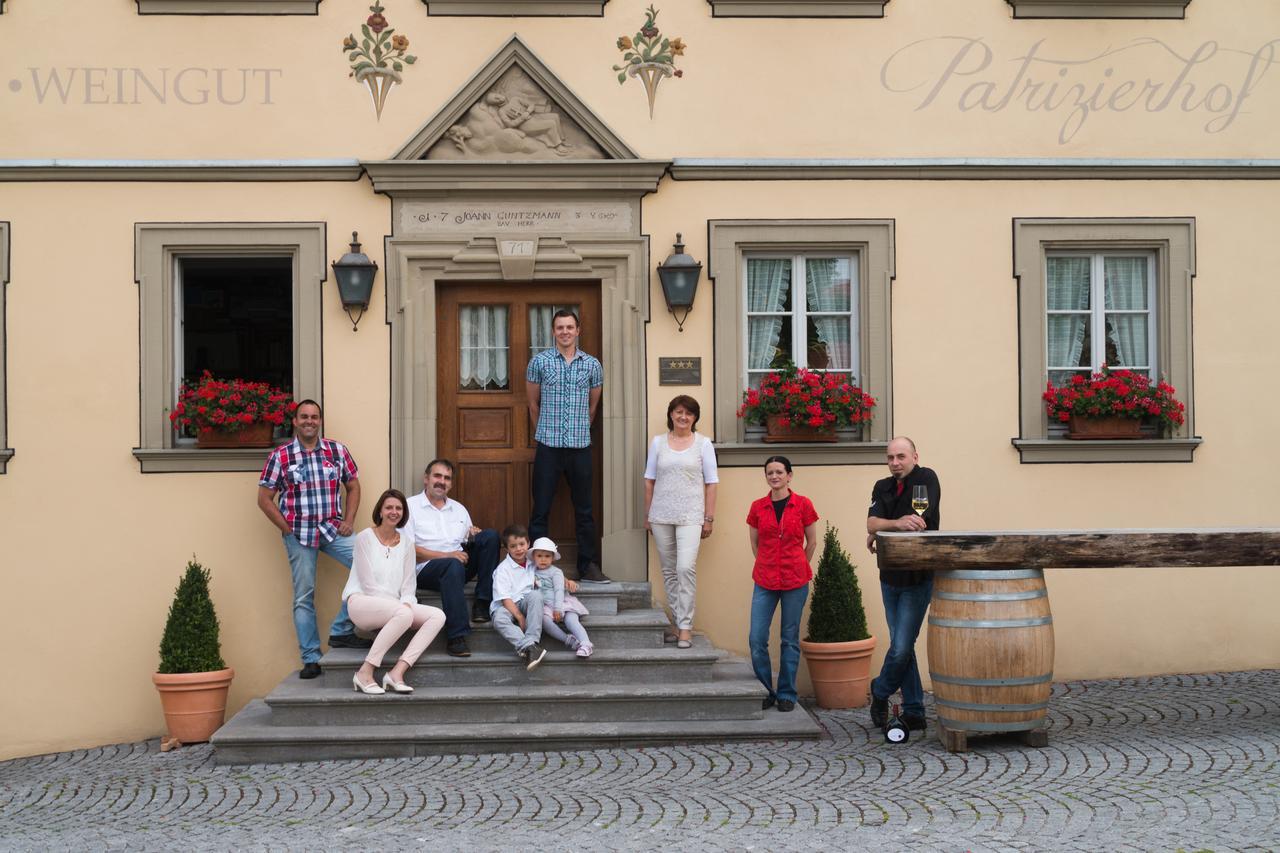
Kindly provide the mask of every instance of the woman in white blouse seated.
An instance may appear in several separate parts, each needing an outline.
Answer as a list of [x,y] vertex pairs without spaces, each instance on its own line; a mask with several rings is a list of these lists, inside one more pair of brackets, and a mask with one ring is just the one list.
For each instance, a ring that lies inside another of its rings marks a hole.
[[[375,527],[361,530],[356,537],[351,575],[343,593],[350,617],[358,628],[368,631],[380,629],[363,664],[353,677],[353,689],[368,694],[384,694],[388,689],[400,693],[414,692],[405,681],[406,673],[445,624],[445,613],[439,608],[418,604],[416,596],[417,582],[414,536],[400,533],[408,522],[407,501],[401,492],[390,488],[380,496],[373,511]],[[392,670],[383,677],[380,688],[373,674],[387,650],[410,628],[418,629]]]
[[675,631],[667,634],[666,640],[676,642],[679,648],[691,648],[696,586],[695,565],[701,539],[711,535],[714,520],[718,474],[714,449],[709,439],[695,432],[701,406],[689,395],[678,395],[670,402],[667,412],[668,433],[654,437],[649,449],[645,473],[645,527],[653,534],[659,556],[668,603],[675,620]]

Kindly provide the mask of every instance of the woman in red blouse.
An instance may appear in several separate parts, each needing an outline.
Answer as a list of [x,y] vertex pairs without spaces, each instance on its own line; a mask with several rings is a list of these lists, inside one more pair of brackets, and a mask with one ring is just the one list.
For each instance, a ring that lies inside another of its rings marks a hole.
[[[785,456],[770,456],[763,469],[771,493],[752,503],[747,518],[751,545],[755,560],[753,571],[754,588],[750,618],[749,643],[754,673],[770,693],[761,703],[764,710],[776,705],[781,712],[793,711],[797,697],[795,681],[800,658],[799,638],[800,622],[812,574],[810,564],[817,547],[817,514],[810,500],[791,491],[792,465]],[[780,603],[781,607],[781,664],[775,691],[768,644],[773,615]]]

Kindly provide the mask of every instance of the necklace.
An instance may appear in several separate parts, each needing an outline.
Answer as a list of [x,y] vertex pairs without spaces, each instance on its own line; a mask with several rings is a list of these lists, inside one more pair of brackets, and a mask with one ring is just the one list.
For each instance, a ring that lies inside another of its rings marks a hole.
[[400,541],[400,534],[397,532],[394,533],[395,539],[389,544],[383,541],[381,536],[377,530],[375,529],[374,533],[375,537],[384,550],[384,557],[389,558],[391,557],[392,549],[398,545]]

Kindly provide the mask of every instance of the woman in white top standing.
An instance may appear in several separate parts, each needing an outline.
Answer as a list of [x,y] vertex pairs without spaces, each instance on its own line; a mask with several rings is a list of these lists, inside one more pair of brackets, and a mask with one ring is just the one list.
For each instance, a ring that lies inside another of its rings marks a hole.
[[[407,501],[401,492],[390,488],[379,497],[373,511],[374,526],[357,533],[350,577],[343,593],[351,620],[362,630],[380,629],[363,664],[353,677],[353,689],[368,694],[384,694],[388,689],[400,693],[414,692],[405,681],[406,673],[445,624],[445,613],[439,608],[418,604],[416,596],[417,583],[414,536],[400,533],[408,522]],[[374,674],[387,650],[410,628],[418,628],[399,660],[378,686]]]
[[645,528],[653,534],[659,556],[668,603],[674,617],[676,642],[679,648],[691,648],[696,586],[695,567],[700,541],[711,534],[714,521],[718,475],[715,453],[710,440],[695,431],[701,408],[695,399],[687,395],[678,395],[670,402],[667,412],[668,433],[654,437],[649,449],[645,473]]

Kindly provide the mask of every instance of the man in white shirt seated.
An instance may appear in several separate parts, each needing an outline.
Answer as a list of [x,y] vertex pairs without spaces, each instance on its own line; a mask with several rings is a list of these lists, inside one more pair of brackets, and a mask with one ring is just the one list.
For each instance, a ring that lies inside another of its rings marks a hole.
[[466,638],[471,631],[463,588],[466,582],[475,579],[476,585],[471,620],[488,623],[494,570],[498,563],[499,541],[497,531],[475,527],[466,508],[447,496],[453,484],[454,466],[449,460],[437,459],[429,463],[424,474],[424,491],[408,499],[410,520],[416,543],[418,588],[440,591],[446,619],[447,651],[451,656],[468,657],[470,653]]

